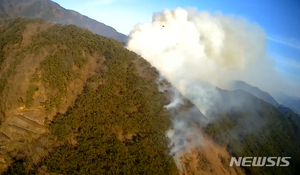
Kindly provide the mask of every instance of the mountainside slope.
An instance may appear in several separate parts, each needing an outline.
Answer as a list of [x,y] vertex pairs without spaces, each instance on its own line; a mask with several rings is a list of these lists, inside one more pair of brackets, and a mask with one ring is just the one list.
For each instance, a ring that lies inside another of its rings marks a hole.
[[[200,172],[204,174],[214,174],[217,172],[224,172],[219,174],[223,174],[239,172],[236,168],[230,170],[229,164],[231,156],[238,157],[291,157],[289,167],[283,167],[278,166],[272,167],[265,166],[257,167],[252,166],[248,167],[242,167],[246,174],[256,175],[265,174],[299,174],[300,170],[300,142],[298,138],[300,137],[300,117],[288,108],[280,106],[277,108],[252,94],[243,90],[229,91],[218,89],[219,99],[209,113],[210,122],[207,125],[202,113],[191,103],[188,100],[182,108],[176,109],[175,113],[179,111],[176,118],[177,124],[181,126],[177,137],[181,137],[176,147],[184,146],[182,151],[189,153],[181,158],[180,157],[184,171],[187,171],[182,174],[192,174],[196,172]],[[207,151],[207,139],[202,135],[211,137],[215,145],[209,145]],[[218,150],[227,150],[230,156],[226,156],[226,154],[218,155]],[[196,142],[198,147],[191,150]],[[210,151],[209,148],[216,149],[215,151]],[[200,133],[200,137],[197,138],[198,133]],[[217,171],[214,167],[218,167]],[[192,140],[196,138],[196,141]]]
[[177,173],[176,167],[168,153],[165,132],[170,125],[170,119],[168,114],[161,104],[166,102],[165,96],[159,92],[155,80],[158,74],[147,62],[134,53],[124,48],[123,44],[112,39],[97,35],[73,25],[66,26],[48,23],[38,19],[11,19],[0,23],[0,117],[1,121],[0,132],[0,169],[2,174],[6,169],[8,174],[47,172],[82,174],[116,173],[137,174],[144,172],[163,174],[172,174]]
[[263,100],[271,104],[276,107],[280,106],[279,105],[277,101],[268,93],[263,91],[256,87],[250,85],[242,81],[232,81],[230,84],[230,85],[229,89],[234,90],[242,89],[243,90],[250,93]]
[[191,153],[186,154],[181,160],[183,166],[183,170],[185,170],[180,174],[186,175],[190,175],[194,174],[198,175],[203,174],[218,175],[222,174],[223,175],[244,175],[245,173],[241,167],[237,167],[235,166],[231,167],[229,166],[231,155],[227,152],[226,147],[220,145],[216,145],[210,138],[206,136],[203,140],[203,145],[202,147],[198,147],[192,150]]
[[113,28],[97,21],[89,18],[77,12],[71,10],[67,10],[55,3],[49,0],[0,0],[0,18],[6,18],[4,17],[15,18],[21,17],[30,18],[40,18],[47,21],[62,24],[74,24],[83,28],[85,28],[97,34],[112,38],[125,43],[127,42],[127,37],[123,34],[119,33]]
[[299,115],[300,115],[300,98],[295,97],[291,96],[288,95],[282,92],[277,92],[279,93],[274,93],[273,95],[278,102],[283,105],[290,108]]
[[299,166],[300,164],[300,142],[298,138],[300,137],[300,117],[291,111],[284,113],[280,110],[272,105],[264,101],[259,99],[253,95],[242,90],[232,91],[222,91],[222,96],[223,102],[219,104],[221,108],[231,103],[232,104],[228,110],[218,112],[218,116],[215,121],[211,123],[205,128],[205,132],[212,137],[217,143],[226,147],[228,152],[233,156],[238,157],[278,157],[291,157],[290,163],[291,163],[289,167],[244,167],[247,174],[296,174],[300,172]]

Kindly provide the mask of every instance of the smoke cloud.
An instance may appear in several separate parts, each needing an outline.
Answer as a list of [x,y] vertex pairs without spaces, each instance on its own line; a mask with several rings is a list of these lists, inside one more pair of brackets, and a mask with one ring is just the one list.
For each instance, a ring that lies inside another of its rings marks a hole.
[[[191,116],[192,120],[183,118],[184,114],[179,114],[173,118],[173,128],[167,132],[167,137],[171,139],[170,148],[171,152],[174,156],[179,158],[181,155],[180,150],[185,149],[201,144],[201,137],[193,131],[192,125],[193,121],[206,125],[214,119],[210,114],[215,107],[221,97],[216,86],[222,88],[226,89],[230,81],[235,80],[242,80],[250,84],[260,87],[265,90],[273,86],[276,82],[269,80],[275,76],[279,79],[273,69],[275,63],[266,53],[266,35],[263,29],[257,25],[250,23],[244,19],[231,16],[223,16],[221,13],[211,14],[207,12],[198,12],[194,9],[183,9],[179,8],[174,10],[165,10],[161,13],[154,14],[152,23],[138,24],[132,31],[128,41],[127,48],[135,52],[144,58],[160,72],[161,76],[167,79],[180,93],[173,90],[175,95],[167,108],[176,108],[184,102],[181,95],[191,101],[198,108],[193,110],[201,112],[200,118],[195,119]],[[165,90],[162,86],[160,90]]]
[[259,83],[252,83],[254,78],[251,75],[255,76],[262,73],[269,74],[274,64],[266,55],[266,36],[264,30],[256,24],[249,24],[246,20],[220,14],[211,15],[207,12],[203,12],[199,13],[194,10],[178,9],[174,10],[165,10],[161,13],[154,14],[152,23],[141,24],[136,26],[131,33],[128,44],[128,49],[132,50],[141,55],[160,71],[162,75],[175,85],[182,92],[187,83],[196,79],[200,79],[211,83],[219,87],[224,87],[229,80],[249,80],[251,85]]

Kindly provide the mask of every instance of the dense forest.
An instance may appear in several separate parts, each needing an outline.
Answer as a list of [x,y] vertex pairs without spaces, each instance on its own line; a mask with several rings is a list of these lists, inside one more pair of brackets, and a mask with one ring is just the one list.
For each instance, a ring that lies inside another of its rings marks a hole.
[[[175,174],[177,170],[172,158],[168,153],[167,143],[165,132],[170,126],[170,120],[168,112],[164,109],[162,103],[166,103],[166,98],[163,93],[159,92],[155,81],[157,73],[151,66],[137,55],[124,48],[122,43],[97,35],[73,25],[54,25],[45,30],[41,30],[32,36],[30,43],[21,49],[22,54],[38,54],[45,48],[50,51],[42,56],[39,64],[30,77],[25,99],[19,103],[29,109],[34,107],[35,94],[39,92],[41,87],[46,88],[47,100],[40,102],[38,108],[48,114],[61,108],[63,99],[68,96],[70,83],[85,74],[85,65],[89,62],[88,58],[95,59],[96,66],[95,71],[86,76],[82,91],[76,98],[73,106],[69,106],[65,113],[56,112],[51,121],[46,119],[45,124],[49,129],[50,135],[60,143],[48,156],[43,158],[40,162],[26,169],[26,173],[34,173],[40,167],[48,167],[46,171],[65,174],[139,174],[146,172],[153,174]],[[1,29],[5,35],[1,35],[2,55],[2,62],[9,58],[6,48],[11,45],[17,45],[22,43],[22,34],[28,24],[33,23],[45,23],[39,20],[16,19],[7,21]],[[10,64],[12,73],[2,74],[1,79],[3,92],[7,82],[24,58],[20,56],[20,60],[12,60],[15,65]],[[7,172],[14,172],[14,168],[23,164],[25,166],[31,164],[29,158],[25,156],[20,160],[15,160]],[[3,121],[9,116],[2,116]]]

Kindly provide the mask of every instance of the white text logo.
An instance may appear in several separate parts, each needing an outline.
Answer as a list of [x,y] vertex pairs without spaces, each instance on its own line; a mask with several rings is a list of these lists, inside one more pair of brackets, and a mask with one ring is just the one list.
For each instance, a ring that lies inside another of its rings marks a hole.
[[237,166],[246,166],[244,167],[251,166],[260,167],[265,166],[269,167],[278,166],[286,167],[290,165],[290,163],[288,159],[291,159],[291,157],[241,157],[235,158],[237,157],[231,157],[230,165],[228,166],[233,166],[234,163]]

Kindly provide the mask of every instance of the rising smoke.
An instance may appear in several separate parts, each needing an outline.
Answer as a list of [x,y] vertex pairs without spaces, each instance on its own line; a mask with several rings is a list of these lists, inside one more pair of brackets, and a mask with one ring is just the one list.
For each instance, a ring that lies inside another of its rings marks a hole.
[[[219,13],[213,15],[207,12],[198,12],[193,9],[189,10],[179,8],[175,10],[165,10],[161,13],[154,14],[152,23],[139,24],[131,32],[128,43],[127,48],[137,53],[147,60],[153,66],[158,69],[162,77],[166,78],[180,93],[175,96],[172,101],[167,107],[172,108],[178,107],[182,102],[181,95],[190,100],[203,115],[197,122],[207,124],[214,118],[209,115],[220,99],[219,90],[215,87],[227,88],[229,82],[233,80],[242,80],[254,85],[266,88],[271,86],[265,82],[270,82],[269,79],[276,76],[273,70],[274,62],[266,55],[266,36],[264,30],[256,24],[249,23],[244,19],[231,16],[224,16]],[[178,114],[173,121],[173,128],[167,132],[167,137],[171,139],[170,147],[171,153],[176,157],[181,157],[180,150],[184,149],[191,150],[191,145],[198,146],[201,142],[201,137],[193,131],[190,120],[182,119],[183,114]],[[193,145],[183,140],[194,140]]]
[[178,88],[184,88],[186,83],[199,79],[209,82],[220,87],[225,87],[228,81],[237,79],[244,80],[255,85],[258,83],[252,83],[255,78],[250,75],[257,76],[259,73],[270,74],[273,66],[272,61],[266,55],[266,36],[264,30],[257,25],[248,23],[246,20],[236,18],[232,16],[223,16],[219,14],[212,15],[207,12],[203,12],[199,13],[194,10],[177,9],[175,10],[166,10],[161,13],[155,14],[152,23],[141,24],[136,26],[132,31],[128,43],[128,48],[134,51],[142,56],[161,72],[161,74],[174,84]]

